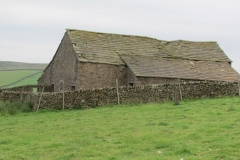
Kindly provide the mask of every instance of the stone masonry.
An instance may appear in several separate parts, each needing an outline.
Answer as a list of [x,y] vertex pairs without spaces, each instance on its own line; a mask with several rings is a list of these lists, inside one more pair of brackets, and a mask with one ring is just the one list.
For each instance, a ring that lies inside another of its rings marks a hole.
[[231,61],[216,42],[194,42],[181,40],[171,41],[165,41],[147,37],[93,32],[71,29],[67,29],[61,42],[52,60],[44,71],[43,75],[38,79],[38,84],[42,84],[51,85],[56,93],[63,90],[71,91],[83,89],[87,89],[112,87],[116,87],[116,78],[118,81],[118,86],[139,86],[151,84],[165,84],[178,82],[178,78],[185,82],[194,81],[214,81],[237,82],[239,75],[231,66]]
[[76,55],[77,54],[74,54],[73,48],[70,46],[72,45],[69,38],[67,34],[65,34],[53,59],[50,63],[49,65],[44,72],[43,76],[39,79],[39,84],[47,84],[54,85],[54,91],[59,91],[62,87],[63,89],[63,84],[66,90],[72,90],[72,87],[75,87],[76,85],[77,69],[77,65],[78,61]]
[[99,64],[95,63],[85,63],[79,62],[78,67],[77,87],[76,88],[77,90],[82,89],[105,88],[103,87],[116,87],[116,78],[118,81],[118,85],[120,86],[127,85],[126,82],[126,67],[122,65]]
[[[52,109],[56,108],[61,109],[63,102],[63,94],[64,96],[65,108],[84,108],[100,106],[107,105],[113,105],[117,104],[117,92],[116,88],[101,88],[103,89],[81,90],[70,92],[65,92],[64,94],[61,92],[43,93],[40,106],[40,109]],[[180,95],[179,84],[174,83],[170,84],[151,85],[131,87],[127,86],[123,87],[119,87],[119,96],[121,104],[128,104],[151,103],[156,103],[176,100],[176,99],[180,100]],[[231,96],[235,96],[239,94],[238,89],[238,84],[231,82],[190,82],[188,83],[184,82],[180,84],[182,96],[183,99],[191,99],[212,97]],[[3,91],[1,97],[5,101],[30,101],[35,104],[33,105],[37,106],[41,95],[41,93],[36,94],[27,92],[15,92]]]

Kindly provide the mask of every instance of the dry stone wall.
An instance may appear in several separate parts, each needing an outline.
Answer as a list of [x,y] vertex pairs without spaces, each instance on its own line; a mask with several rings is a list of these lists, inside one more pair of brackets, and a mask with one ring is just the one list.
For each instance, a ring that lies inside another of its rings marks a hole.
[[8,91],[15,92],[33,92],[33,88],[37,88],[39,90],[37,91],[42,91],[43,86],[44,88],[44,92],[53,92],[53,90],[52,86],[48,85],[23,85],[25,86],[20,86],[9,88],[4,89],[0,89],[0,93]]
[[4,101],[17,102],[32,102],[33,104],[37,104],[37,94],[35,94],[32,92],[19,92],[9,91],[5,91],[0,94],[2,94],[0,98],[2,98],[0,99]]
[[[82,90],[71,92],[65,92],[64,94],[60,92],[56,92],[44,93],[43,94],[39,93],[16,92],[8,91],[2,92],[2,99],[5,101],[26,101],[34,103],[35,108],[37,107],[40,97],[41,98],[39,109],[51,109],[62,108],[63,102],[63,94],[64,98],[65,108],[72,108],[93,107],[106,105],[117,104],[117,88],[104,88],[102,89]],[[119,87],[119,96],[121,104],[133,104],[155,102],[162,102],[171,101],[179,98],[180,95],[179,84],[163,84],[161,85],[153,85],[133,87],[125,86],[127,87]],[[181,91],[183,99],[190,99],[211,97],[232,96],[238,95],[238,83],[228,82],[185,82],[180,84]]]

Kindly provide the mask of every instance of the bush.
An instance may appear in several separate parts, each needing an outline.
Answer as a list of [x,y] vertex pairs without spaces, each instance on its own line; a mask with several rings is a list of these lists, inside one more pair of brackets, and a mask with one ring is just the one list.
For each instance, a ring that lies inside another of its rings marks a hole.
[[0,115],[14,115],[18,113],[24,113],[31,112],[33,107],[33,104],[31,103],[27,103],[15,102],[11,102],[7,101],[5,102],[1,102],[0,105]]

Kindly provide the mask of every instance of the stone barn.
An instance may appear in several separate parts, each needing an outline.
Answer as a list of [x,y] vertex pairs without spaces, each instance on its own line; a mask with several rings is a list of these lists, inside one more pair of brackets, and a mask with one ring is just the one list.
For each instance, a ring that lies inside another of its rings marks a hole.
[[59,91],[63,89],[68,90],[90,89],[108,87],[115,87],[117,78],[119,86],[127,85],[132,86],[137,86],[147,84],[155,84],[175,82],[179,79],[186,81],[237,81],[238,77],[238,73],[231,67],[231,61],[216,42],[195,42],[182,40],[170,41],[165,41],[147,37],[93,32],[71,29],[67,29],[59,46],[53,58],[38,81],[39,84],[49,84],[53,86],[55,91]]

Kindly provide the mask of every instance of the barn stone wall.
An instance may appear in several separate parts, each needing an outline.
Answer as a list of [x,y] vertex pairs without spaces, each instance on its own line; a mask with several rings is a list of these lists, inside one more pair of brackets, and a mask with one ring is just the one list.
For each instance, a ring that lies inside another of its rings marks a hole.
[[[43,93],[40,105],[40,109],[48,108],[49,109],[60,108],[63,104],[63,94],[64,96],[65,108],[80,108],[93,107],[105,105],[117,104],[117,94],[116,88],[102,88],[104,89],[81,90],[78,91],[61,93],[62,92],[47,93]],[[152,85],[132,87],[119,87],[120,104],[133,104],[155,102],[164,102],[173,100],[178,99],[180,95],[179,84],[173,84]],[[238,89],[238,84],[230,82],[188,82],[190,83],[182,82],[180,86],[183,99],[191,99],[211,97],[234,96],[239,94]],[[21,100],[30,101],[35,104],[35,108],[37,106],[41,93],[35,94],[31,93],[13,92],[3,92],[1,98],[6,101],[19,101]]]
[[136,86],[138,86],[150,84],[164,84],[173,83],[177,83],[178,81],[178,79],[162,78],[146,77],[137,77],[135,83]]
[[51,84],[51,80],[52,68],[52,64],[50,61],[50,63],[44,71],[42,75],[38,80],[38,84]]
[[136,83],[137,79],[137,78],[130,68],[128,67],[127,66],[126,73],[126,78],[127,84],[125,85],[134,86],[139,86],[140,84],[141,83]]
[[[165,84],[174,83],[178,83],[178,78],[167,78],[151,77],[143,77],[137,76],[133,73],[129,67],[126,70],[126,77],[127,85],[132,86],[140,86],[144,85],[159,84]],[[179,80],[182,82],[195,82],[198,80],[184,79]]]
[[[136,86],[138,86],[152,84],[165,84],[174,83],[178,83],[178,78],[166,78],[150,77],[137,77],[135,82],[136,84]],[[182,82],[194,82],[198,80],[184,79],[179,80]]]
[[112,87],[116,87],[116,78],[118,81],[118,85],[120,86],[127,85],[126,82],[126,67],[122,65],[100,64],[102,63],[87,63],[79,62],[78,67],[77,86],[76,90],[83,89],[91,89],[95,88]]
[[76,85],[77,67],[78,60],[76,56],[76,54],[73,48],[73,46],[67,33],[66,32],[54,57],[49,66],[45,71],[43,75],[39,80],[39,84],[45,84],[54,85],[54,91],[58,91],[62,89],[64,84],[66,90],[70,90],[74,89]]

